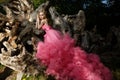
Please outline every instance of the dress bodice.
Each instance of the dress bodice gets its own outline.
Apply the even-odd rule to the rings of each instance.
[[[44,24],[42,27],[43,30],[47,31],[51,29],[51,26],[47,25],[49,24]]]

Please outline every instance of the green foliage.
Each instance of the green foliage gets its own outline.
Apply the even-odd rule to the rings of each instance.
[[[0,4],[6,2],[10,1],[8,0],[0,0]]]
[[[23,80],[46,80],[46,77],[41,75],[37,76],[30,76],[28,77],[24,75],[22,79]]]
[[[5,68],[4,67],[4,66],[0,64],[0,70]]]
[[[0,3],[4,2],[6,0],[0,0]]]
[[[120,69],[115,69],[117,70],[112,71],[114,79],[116,80],[120,80]]]
[[[47,1],[48,0],[32,0],[33,2],[33,3],[35,9],[41,4]]]

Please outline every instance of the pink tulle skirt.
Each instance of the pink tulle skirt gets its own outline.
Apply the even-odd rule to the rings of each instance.
[[[99,57],[95,54],[88,54],[83,50],[79,47],[75,47],[74,45],[75,43],[74,39],[71,38],[68,34],[64,35],[60,35],[62,34],[57,31],[52,29],[47,31],[45,36],[44,37],[44,42],[39,42],[37,48],[36,58],[40,61],[40,63],[44,64],[47,68],[46,70],[46,74],[50,75],[55,76],[56,80],[112,80],[112,76],[110,70],[101,63]]]

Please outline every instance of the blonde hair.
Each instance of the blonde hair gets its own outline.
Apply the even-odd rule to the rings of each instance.
[[[46,11],[44,9],[40,9],[38,12],[37,16],[36,19],[37,17],[36,22],[36,28],[38,28],[40,24],[41,21],[39,17],[41,15],[38,13],[43,12],[46,17]]]
[[[36,22],[36,28],[38,28],[40,24],[39,17],[37,13]]]

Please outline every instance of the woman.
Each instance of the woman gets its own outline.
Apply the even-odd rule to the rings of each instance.
[[[46,16],[47,15],[45,11],[42,9],[41,9],[38,14],[37,16],[36,27],[36,28],[41,29],[41,27],[44,31],[45,29],[46,34],[44,36],[44,42],[53,42],[58,40],[61,39],[62,35],[60,32],[53,29],[52,28],[52,27],[48,25],[48,20]]]
[[[55,76],[55,79],[60,80],[112,80],[112,76],[108,68],[103,65],[100,61],[99,57],[97,55],[93,54],[88,54],[83,50],[79,47],[77,47],[76,48],[74,39],[71,38],[67,33],[64,35],[60,32],[56,30],[52,29],[52,27],[48,25],[48,21],[46,17],[46,12],[44,10],[40,10],[40,11],[37,16],[36,28],[45,30],[46,34],[44,36],[44,40],[43,42],[39,42],[37,46],[37,50],[36,57],[40,62],[46,66],[46,71],[47,75],[50,75]]]

